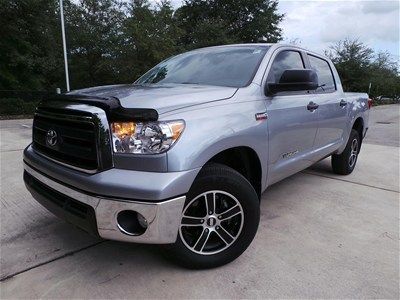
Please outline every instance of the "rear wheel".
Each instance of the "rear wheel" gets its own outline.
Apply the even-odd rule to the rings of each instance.
[[[259,202],[257,194],[249,182],[240,174],[234,170],[223,165],[215,164],[204,167],[196,179],[188,195],[182,215],[177,241],[169,249],[175,261],[183,266],[191,268],[212,268],[228,263],[235,259],[245,251],[253,239],[257,230],[259,221]]]
[[[359,133],[356,130],[352,129],[348,142],[344,151],[339,155],[332,155],[332,166],[334,173],[345,175],[351,174],[356,165],[357,160],[360,149],[361,141]]]

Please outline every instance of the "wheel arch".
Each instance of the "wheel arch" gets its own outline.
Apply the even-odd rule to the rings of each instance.
[[[360,139],[360,144],[359,151],[360,151],[362,143],[363,138],[364,126],[364,121],[362,117],[357,117],[353,123],[352,128],[358,132]]]
[[[233,169],[238,172],[248,180],[255,190],[260,199],[263,187],[262,177],[263,179],[263,173],[261,161],[258,154],[255,150],[248,146],[238,146],[225,149],[212,156],[204,165],[212,163],[217,163],[225,165]]]

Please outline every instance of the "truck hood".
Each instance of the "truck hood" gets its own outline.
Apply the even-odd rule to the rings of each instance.
[[[72,91],[67,95],[81,95],[103,97],[115,97],[119,99],[121,104],[124,108],[151,108],[157,110],[160,115],[173,110],[205,103],[215,101],[227,99],[233,96],[238,88],[200,85],[184,84],[164,84],[147,86],[128,84],[126,85],[116,85],[95,87],[91,88]]]

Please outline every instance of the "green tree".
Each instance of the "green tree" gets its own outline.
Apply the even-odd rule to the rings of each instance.
[[[153,8],[147,0],[134,0],[128,6],[129,15],[124,24],[124,30],[125,42],[122,54],[123,60],[121,67],[126,75],[125,81],[129,80],[131,82],[160,61],[178,52],[177,40],[181,33],[174,20],[174,11],[169,1],[163,1]]]
[[[58,7],[57,1],[49,0],[0,0],[0,90],[52,90],[59,86],[62,76],[62,54]]]
[[[274,0],[238,0],[234,1],[224,0],[185,0],[184,5],[177,10],[177,20],[179,25],[185,32],[181,39],[181,43],[187,48],[194,48],[218,44],[248,42],[256,42],[262,37],[266,38],[268,42],[276,42],[281,40],[281,30],[278,26],[283,18],[282,14],[277,13],[277,8],[278,2]]]
[[[378,97],[376,96],[381,96],[400,99],[400,76],[398,68],[398,63],[392,59],[391,55],[387,52],[379,52],[374,59],[369,67],[369,73],[371,85],[371,96]]]
[[[371,86],[370,97],[382,96],[395,98],[400,97],[400,79],[398,67],[398,63],[391,58],[390,54],[386,52],[382,52],[375,54],[373,50],[358,40],[345,39],[334,44],[326,51],[326,55],[332,59],[341,78],[342,84],[345,91],[362,92],[367,92],[371,82]]]
[[[235,43],[235,37],[228,35],[227,25],[227,21],[212,13],[211,1],[197,0],[191,0],[189,1],[185,1],[183,6],[177,9],[176,14],[176,19],[179,27],[183,30],[183,34],[180,39],[180,44],[183,48],[187,49],[224,44]]]
[[[123,12],[123,6],[121,2],[116,0],[82,0],[76,5],[70,2],[66,6],[65,16],[67,25],[67,45],[70,66],[70,74],[71,86],[73,89],[97,85],[111,84],[120,81],[120,73],[117,67],[117,61],[119,57],[119,47],[123,40],[122,24],[125,16]]]
[[[335,44],[330,46],[330,49],[326,51],[327,56],[331,58],[332,61],[335,65],[341,78],[341,80],[344,90],[349,91],[367,91],[368,89],[369,82],[365,81],[369,76],[368,69],[373,57],[373,50],[365,45],[357,39],[355,40],[345,39],[344,41],[339,41]]]
[[[186,0],[181,8],[174,10],[169,1],[164,0],[155,4],[146,0],[64,0],[67,46],[71,85],[72,89],[98,85],[131,82],[161,60],[183,51],[204,46],[241,42],[255,42],[262,37],[266,37],[271,43],[281,39],[281,31],[278,26],[283,16],[277,13],[277,0]],[[63,57],[58,0],[0,0],[0,89],[25,90],[44,90],[51,91],[58,87],[65,89]]]

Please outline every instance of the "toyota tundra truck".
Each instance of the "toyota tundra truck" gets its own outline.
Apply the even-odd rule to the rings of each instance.
[[[316,53],[292,45],[272,44],[238,44],[204,48],[184,53],[164,60],[131,84],[87,88],[49,97],[38,105],[34,117],[32,142],[24,151],[24,179],[26,186],[34,198],[51,212],[89,233],[104,239],[138,243],[165,244],[163,248],[177,263],[190,268],[208,268],[220,266],[234,260],[244,252],[255,236],[260,221],[260,198],[267,187],[330,156],[334,173],[348,175],[354,170],[364,137],[368,128],[370,102],[366,93],[344,93],[337,71],[329,59]]]

